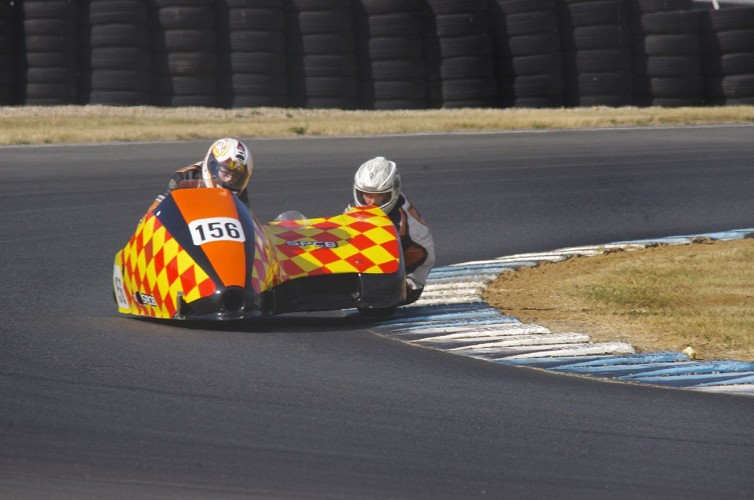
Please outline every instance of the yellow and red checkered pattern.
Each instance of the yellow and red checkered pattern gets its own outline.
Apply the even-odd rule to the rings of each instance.
[[[215,284],[209,277],[179,245],[155,216],[150,212],[140,224],[125,248],[116,254],[115,265],[122,269],[124,290],[130,305],[130,309],[119,308],[120,312],[162,318],[173,318],[177,309],[176,299],[179,292],[183,292],[184,301],[189,302],[212,294],[215,290]]]
[[[263,227],[256,218],[252,216],[254,227],[254,240],[255,250],[251,281],[252,288],[257,294],[270,289],[280,283],[282,279],[279,266],[268,236]]]
[[[374,207],[358,207],[338,216],[297,221],[270,222],[266,227],[277,255],[283,280],[287,280],[307,276],[338,273],[394,273],[400,269],[400,244],[396,230],[392,222],[381,209]]]

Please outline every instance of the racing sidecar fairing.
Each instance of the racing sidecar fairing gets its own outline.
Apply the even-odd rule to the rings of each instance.
[[[298,311],[320,311],[355,307],[368,316],[390,315],[405,299],[405,274],[399,238],[392,222],[381,209],[374,207],[355,208],[337,216],[313,219],[276,220],[262,225],[243,203],[227,190],[218,188],[176,189],[141,220],[126,246],[115,255],[113,273],[114,296],[121,314],[168,319],[228,320],[249,318]]]

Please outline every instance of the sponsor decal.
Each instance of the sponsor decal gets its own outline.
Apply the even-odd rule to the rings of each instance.
[[[313,246],[319,248],[335,248],[339,246],[337,242],[329,241],[302,240],[301,240],[297,241],[287,241],[285,245],[291,246],[304,247],[309,246]]]
[[[225,217],[216,217],[192,221],[189,225],[190,231],[194,245],[199,246],[209,242],[220,241],[231,241],[244,242],[246,239],[243,229],[239,220]]]
[[[134,295],[134,301],[142,305],[148,306],[157,307],[156,301],[153,295],[146,294],[141,292],[136,292]]]
[[[115,265],[113,273],[113,285],[116,298],[118,304],[121,309],[128,309],[130,306],[125,289],[122,278],[122,274],[120,266]]]

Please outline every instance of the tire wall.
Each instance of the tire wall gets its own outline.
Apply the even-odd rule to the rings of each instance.
[[[481,107],[549,108],[591,106],[689,106],[754,104],[754,5],[726,4],[719,10],[692,0],[0,0],[0,105],[48,105],[93,104],[130,106],[281,107],[359,109],[407,109]]]
[[[18,13],[18,6],[5,2],[0,2],[0,105],[6,105],[15,103],[17,94],[16,83],[16,78],[18,74],[16,62],[19,51],[17,45],[17,37],[16,32]]]

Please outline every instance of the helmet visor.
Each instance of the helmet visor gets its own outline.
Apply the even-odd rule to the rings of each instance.
[[[208,168],[213,180],[218,186],[226,188],[237,193],[243,190],[248,175],[248,171],[246,167],[242,162],[231,159],[223,161],[218,161],[213,155],[208,160]]]
[[[389,205],[393,194],[391,191],[377,192],[372,192],[355,189],[357,203],[362,206],[375,206],[384,208]]]

